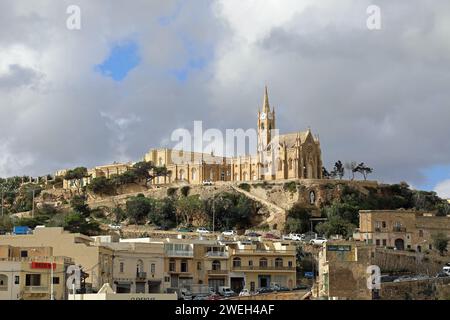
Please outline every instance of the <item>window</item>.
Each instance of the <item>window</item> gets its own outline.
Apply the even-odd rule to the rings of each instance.
[[[253,265],[253,260],[249,260],[248,263],[248,264],[251,268]]]
[[[215,259],[212,263],[212,270],[219,271],[217,270],[221,270],[221,265],[220,261],[216,260]]]
[[[376,246],[380,246],[380,239],[376,239]]]
[[[388,240],[384,239],[382,241],[383,246],[387,246],[387,241]]]
[[[182,260],[181,263],[181,272],[188,272],[188,265],[187,260]]]
[[[28,251],[24,250],[23,249],[20,253],[21,257],[24,258],[28,257]]]
[[[166,277],[168,276],[164,277],[165,282],[170,282],[170,277]]]
[[[293,267],[293,261],[288,261],[288,265],[290,269],[291,268]]]
[[[120,269],[120,273],[123,273],[124,271],[124,262],[120,262],[119,269]]]
[[[15,279],[14,284],[20,284],[20,277],[19,276],[15,276]]]
[[[233,267],[241,267],[241,259],[237,257],[233,258]]]
[[[197,262],[197,270],[201,270],[202,269],[201,266],[201,262]]]
[[[53,284],[58,284],[56,285],[60,284],[60,278],[58,277],[53,277]]]
[[[169,263],[169,271],[171,272],[175,272],[176,270],[176,264],[174,259],[171,259]]]
[[[266,258],[261,258],[259,262],[259,266],[264,268],[268,266],[268,262]]]
[[[156,269],[156,266],[153,262],[151,265],[151,270],[150,270],[152,274],[154,274]]]
[[[419,230],[419,237],[423,237],[423,230]]]
[[[386,222],[384,221],[382,221],[382,228],[386,228]]]
[[[26,274],[26,286],[40,286],[41,284],[41,275],[39,274]]]
[[[253,292],[255,291],[255,282],[250,282],[250,291]]]
[[[277,268],[283,267],[283,259],[281,258],[276,258],[275,261],[275,267],[279,267]]]

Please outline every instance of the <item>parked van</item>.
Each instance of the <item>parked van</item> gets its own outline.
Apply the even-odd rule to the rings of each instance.
[[[449,276],[450,276],[450,266],[444,266],[442,270],[443,272],[444,273]]]

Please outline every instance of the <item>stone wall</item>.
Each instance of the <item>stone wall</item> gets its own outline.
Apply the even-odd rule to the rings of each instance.
[[[429,280],[383,283],[381,284],[380,298],[383,300],[438,300],[436,299],[445,300],[450,300],[450,277],[446,278],[438,278]]]

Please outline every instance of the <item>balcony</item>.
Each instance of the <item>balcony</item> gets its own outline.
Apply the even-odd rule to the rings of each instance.
[[[220,251],[207,251],[205,255],[206,257],[217,258],[228,258],[229,256],[228,252]]]
[[[137,280],[146,280],[147,278],[147,273],[145,272],[137,272],[136,277]]]
[[[193,251],[177,250],[167,250],[166,252],[167,256],[172,257],[193,257]]]
[[[381,228],[377,227],[375,227],[375,232],[381,232]]]
[[[406,228],[404,227],[398,226],[394,226],[393,228],[393,232],[406,232]]]
[[[45,286],[26,286],[24,289],[25,292],[28,293],[49,293],[49,288]]]
[[[4,285],[0,285],[0,291],[8,291],[8,286]]]
[[[228,275],[229,271],[228,270],[224,270],[220,269],[221,270],[209,270],[207,271],[208,275]]]
[[[292,266],[293,267],[285,266],[233,266],[232,269],[238,271],[296,271],[296,267]]]

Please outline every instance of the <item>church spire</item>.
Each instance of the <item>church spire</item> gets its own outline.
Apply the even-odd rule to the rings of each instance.
[[[263,104],[263,112],[268,113],[270,112],[270,108],[268,94],[267,84],[265,87],[264,101]]]

